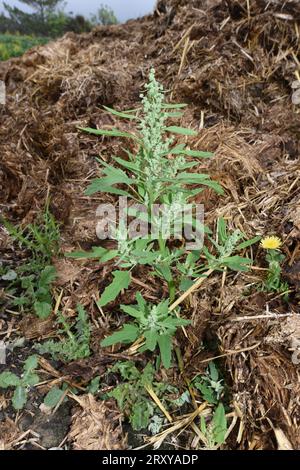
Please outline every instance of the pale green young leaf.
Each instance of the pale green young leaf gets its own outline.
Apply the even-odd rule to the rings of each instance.
[[[5,371],[0,374],[0,388],[7,388],[11,386],[16,386],[19,384],[20,380],[15,374],[9,371]]]
[[[16,388],[13,395],[12,400],[13,407],[17,410],[21,410],[25,406],[27,399],[27,393],[26,388],[20,385],[16,387]]]
[[[36,373],[32,373],[30,372],[24,377],[23,381],[25,385],[30,386],[34,386],[39,383],[40,379],[38,375]]]
[[[51,388],[47,394],[44,399],[44,405],[50,408],[54,408],[59,402],[64,394],[64,391],[60,389],[56,386],[55,386]]]
[[[33,370],[37,368],[38,364],[38,356],[36,355],[30,355],[26,360],[23,368],[25,373],[31,372]]]
[[[176,112],[166,112],[165,115],[166,118],[180,118],[184,115],[183,114],[182,112],[178,112],[174,111]]]
[[[35,312],[39,318],[44,319],[48,318],[52,311],[52,305],[45,301],[37,301],[35,302],[34,303],[34,308]]]

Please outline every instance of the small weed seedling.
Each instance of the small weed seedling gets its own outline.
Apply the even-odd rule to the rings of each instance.
[[[150,386],[163,403],[166,398],[166,394],[178,392],[177,389],[165,383],[159,383],[154,381],[154,367],[149,362],[142,372],[138,370],[132,361],[117,362],[109,371],[109,373],[119,373],[123,381],[112,390],[107,396],[115,398],[120,409],[128,419],[133,429],[137,431],[147,428],[155,433],[159,431],[161,425],[163,424],[164,418],[157,406],[149,397],[146,387]]]
[[[227,430],[227,421],[224,407],[222,403],[220,403],[215,410],[211,420],[209,423],[206,422],[204,417],[201,415],[201,431],[204,437],[204,442],[206,449],[212,450],[221,445],[225,443],[226,436]]]
[[[260,240],[259,236],[249,240],[245,240],[245,236],[240,230],[236,230],[231,233],[228,232],[226,222],[223,218],[219,218],[217,226],[217,240],[215,240],[209,236],[208,237],[215,249],[217,254],[213,255],[204,245],[203,250],[205,256],[206,256],[208,264],[207,268],[214,270],[221,270],[228,268],[234,271],[247,271],[252,263],[251,259],[239,256],[234,254],[252,245]]]
[[[191,322],[187,320],[181,319],[169,313],[169,300],[161,301],[158,305],[147,304],[141,294],[136,294],[137,305],[133,306],[122,305],[121,309],[136,320],[132,323],[128,323],[119,331],[102,341],[101,345],[104,347],[119,343],[131,343],[142,336],[145,340],[144,345],[140,348],[140,352],[149,350],[153,352],[158,344],[163,365],[168,369],[171,363],[172,339],[178,327],[187,325]]]
[[[210,362],[207,370],[206,375],[198,376],[193,379],[192,384],[196,389],[200,391],[202,398],[210,404],[217,405],[219,402],[224,390],[223,380],[220,379],[218,370],[213,362]]]
[[[63,328],[58,332],[63,335],[66,339],[58,341],[50,340],[36,346],[36,348],[40,354],[50,354],[53,359],[60,359],[67,362],[76,360],[88,357],[90,354],[90,349],[89,345],[90,341],[90,327],[87,315],[84,309],[80,304],[77,308],[78,314],[75,325],[69,323],[61,313],[58,313],[58,322]],[[76,330],[73,333],[72,329]]]
[[[39,382],[39,376],[34,372],[38,365],[38,360],[37,356],[33,355],[28,357],[24,364],[22,377],[19,377],[15,374],[9,371],[5,371],[0,374],[0,388],[7,388],[11,387],[15,389],[13,394],[12,401],[13,407],[17,410],[21,410],[25,405],[27,401],[28,394],[28,390]]]
[[[13,270],[6,270],[2,267],[1,279],[8,282],[7,291],[13,299],[11,305],[16,306],[23,310],[28,311],[33,308],[38,317],[45,319],[51,314],[52,306],[51,285],[56,276],[56,270],[51,264],[52,256],[58,254],[59,229],[47,205],[44,213],[40,220],[23,228],[16,227],[6,220],[2,220],[3,224],[15,242],[19,244],[21,248],[28,250],[31,259],[27,263],[17,267]]]

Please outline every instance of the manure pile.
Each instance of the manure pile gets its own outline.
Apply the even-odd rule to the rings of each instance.
[[[171,382],[182,392],[186,389],[186,381],[205,372],[209,359],[217,356],[229,398],[231,427],[224,449],[254,449],[300,448],[300,352],[299,288],[300,284],[300,102],[296,81],[300,79],[300,5],[298,1],[262,0],[161,0],[152,15],[117,26],[98,27],[90,33],[79,35],[69,33],[59,40],[31,50],[19,58],[0,63],[0,79],[6,81],[7,105],[0,105],[0,211],[11,222],[25,225],[33,222],[49,196],[51,211],[61,224],[61,252],[90,248],[100,243],[95,234],[95,211],[100,202],[115,202],[114,196],[103,194],[87,197],[84,192],[90,180],[100,173],[95,157],[99,155],[110,164],[113,156],[121,153],[125,141],[81,133],[77,127],[120,127],[119,121],[102,108],[107,106],[121,110],[139,106],[141,89],[152,65],[171,102],[188,104],[181,125],[198,130],[198,135],[187,142],[191,148],[214,152],[214,159],[199,161],[198,173],[207,172],[224,187],[224,195],[220,197],[207,188],[197,199],[205,205],[205,222],[213,229],[217,217],[224,217],[231,227],[240,228],[248,236],[276,234],[283,240],[284,265],[283,276],[289,285],[289,299],[255,289],[265,275],[265,255],[258,243],[251,250],[255,268],[245,273],[216,273],[205,281],[185,306],[185,316],[193,322],[186,329],[187,337],[180,331],[175,339],[182,352],[184,378],[176,367],[160,374],[156,380]],[[38,395],[24,410],[16,422],[5,390],[0,389],[0,448],[56,447],[62,442],[71,448],[92,449],[122,449],[141,444],[126,426],[121,427],[119,411],[114,400],[98,401],[83,390],[98,375],[102,384],[108,367],[127,357],[124,348],[102,349],[99,341],[120,326],[120,315],[114,314],[119,304],[134,303],[136,290],[140,290],[146,300],[161,301],[168,289],[142,269],[134,272],[134,283],[119,299],[100,312],[96,304],[114,269],[113,262],[80,261],[58,257],[54,261],[58,274],[54,289],[59,309],[67,316],[73,317],[78,303],[84,306],[93,324],[90,358],[67,364],[55,364],[45,358],[40,359],[41,380],[48,382],[37,390],[43,396],[51,384],[64,382],[78,387],[79,395],[62,404],[48,420],[57,435],[59,442],[45,428]],[[35,342],[56,335],[55,318],[40,320],[32,314],[21,318],[0,308],[0,340],[13,340],[18,336],[25,338],[25,347],[14,349],[11,361],[23,363]],[[13,250],[11,240],[4,228],[0,233],[0,256],[13,266],[25,262],[22,249]],[[178,439],[176,430],[166,441],[192,450],[200,446],[193,427],[189,426]],[[131,123],[121,122],[122,129],[130,130]],[[146,364],[141,354],[136,363]],[[181,414],[193,412],[192,405]],[[6,294],[0,285],[0,299]],[[41,434],[40,440],[28,430]],[[201,341],[210,346],[201,350]]]

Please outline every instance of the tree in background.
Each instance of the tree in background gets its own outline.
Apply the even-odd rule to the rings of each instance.
[[[25,4],[33,9],[33,13],[27,13],[16,7],[12,7],[3,1],[3,5],[8,15],[7,19],[9,23],[8,31],[12,32],[18,32],[22,34],[33,34],[43,36],[49,36],[49,18],[54,15],[57,10],[58,6],[62,4],[62,0],[18,0],[22,3]],[[1,32],[5,32],[1,23],[0,26]]]
[[[64,13],[65,3],[63,0],[18,0],[33,9],[32,13],[25,12],[18,8],[3,2],[6,14],[0,14],[0,34],[11,33],[13,34],[18,33],[24,35],[31,35],[43,37],[59,37],[69,31],[77,33],[88,32],[97,24],[108,25],[119,23],[112,9],[102,4],[97,14],[88,19],[81,15],[73,15],[73,13]]]
[[[103,25],[111,25],[118,24],[118,20],[114,12],[111,8],[106,5],[102,4],[98,11],[96,15],[92,15],[91,20],[94,25],[100,24]]]
[[[41,22],[45,24],[48,16],[56,10],[60,4],[62,4],[63,0],[19,0],[20,2],[25,4],[32,8],[37,16],[40,18]]]

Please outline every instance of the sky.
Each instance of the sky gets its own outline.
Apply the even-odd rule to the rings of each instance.
[[[75,13],[80,13],[86,16],[97,11],[101,4],[105,4],[111,7],[114,11],[119,21],[123,22],[131,18],[135,18],[150,13],[153,9],[155,4],[155,0],[83,0],[67,0],[65,11],[67,12],[71,11]],[[25,11],[31,11],[17,0],[5,0],[6,3],[12,6],[21,7]],[[2,0],[0,0],[0,11],[3,11]]]

